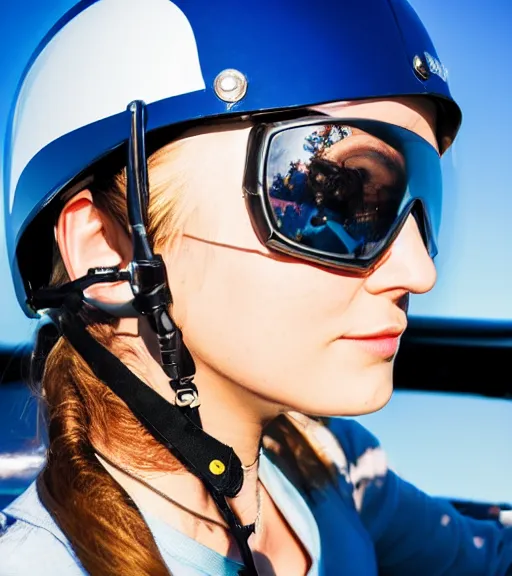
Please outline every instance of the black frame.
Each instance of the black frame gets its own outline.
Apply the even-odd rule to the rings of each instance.
[[[370,124],[377,126],[390,126],[386,122],[370,119],[332,117],[323,115],[321,116],[311,116],[269,123],[259,123],[251,131],[249,136],[243,187],[246,204],[253,227],[261,243],[273,251],[318,265],[339,270],[351,274],[368,274],[378,263],[399,234],[405,222],[419,202],[422,207],[422,217],[418,224],[428,253],[433,258],[437,252],[429,216],[420,198],[413,198],[395,223],[380,249],[370,258],[359,258],[344,254],[337,255],[301,245],[284,236],[273,224],[272,209],[267,191],[266,174],[267,162],[271,142],[276,135],[289,129],[329,124],[338,124],[363,129]],[[412,134],[433,149],[432,145],[415,133],[401,127],[392,125]]]

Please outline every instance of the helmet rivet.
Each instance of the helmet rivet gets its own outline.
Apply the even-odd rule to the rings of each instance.
[[[430,76],[430,70],[427,64],[424,59],[420,55],[416,55],[413,60],[413,67],[416,74],[421,80],[427,80]]]
[[[217,96],[223,101],[233,103],[240,101],[246,94],[248,84],[247,79],[244,74],[234,69],[226,69],[218,74],[214,82],[214,89]]]

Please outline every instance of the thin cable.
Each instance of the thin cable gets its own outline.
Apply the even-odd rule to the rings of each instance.
[[[210,517],[204,515],[189,508],[172,498],[137,475],[134,474],[124,467],[114,462],[100,451],[95,448],[94,453],[114,468],[123,473],[169,502],[181,510],[193,516],[202,521],[219,527],[229,531],[230,527],[226,524]],[[261,529],[262,505],[262,499],[260,486],[258,481],[257,488],[257,513],[255,521],[255,533],[259,533]]]

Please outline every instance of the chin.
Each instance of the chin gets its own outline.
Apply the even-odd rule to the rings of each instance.
[[[375,412],[383,408],[390,401],[393,391],[393,383],[391,381],[376,388],[371,398],[363,398],[359,403],[355,403],[353,407],[354,408],[352,412],[345,415],[354,416],[367,414]]]
[[[293,409],[303,413],[320,417],[358,416],[378,411],[388,403],[392,395],[393,391],[392,365],[378,371],[370,370],[365,373],[351,376],[344,375],[341,383],[339,377],[329,379],[326,384],[322,386],[319,381],[314,390],[318,393],[312,398],[308,398],[304,405]],[[340,382],[334,389],[332,382]],[[318,390],[329,390],[322,394]]]

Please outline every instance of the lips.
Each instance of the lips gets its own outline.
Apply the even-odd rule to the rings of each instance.
[[[389,327],[372,333],[362,334],[346,334],[343,338],[358,340],[371,340],[389,338],[397,338],[401,336],[405,330],[405,327]]]
[[[400,341],[400,337],[382,337],[384,338],[366,339],[355,340],[355,342],[367,352],[373,356],[385,359],[389,359],[395,356],[398,351]]]
[[[367,353],[375,357],[386,359],[390,359],[395,356],[399,348],[400,338],[404,331],[402,328],[389,328],[370,334],[366,334],[345,336],[341,339],[353,342],[361,348]]]

